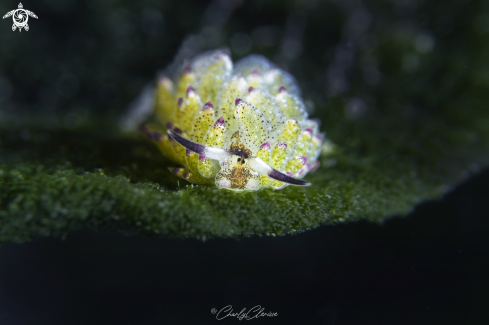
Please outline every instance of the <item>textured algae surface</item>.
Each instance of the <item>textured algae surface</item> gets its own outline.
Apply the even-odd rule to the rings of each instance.
[[[477,146],[470,148],[464,139],[469,138],[473,130],[456,128],[456,142],[449,139],[455,136],[444,129],[448,126],[429,123],[424,131],[419,125],[413,132],[427,132],[400,144],[385,134],[389,129],[365,125],[366,130],[351,123],[342,123],[330,115],[331,130],[330,135],[336,142],[334,152],[321,158],[322,168],[307,177],[314,185],[306,188],[287,188],[281,191],[263,190],[256,192],[237,193],[204,186],[192,186],[170,174],[165,167],[172,163],[165,160],[154,146],[136,134],[95,133],[85,130],[62,130],[56,131],[32,130],[28,140],[22,139],[19,133],[2,133],[0,215],[0,241],[26,241],[40,236],[64,235],[71,230],[86,227],[96,229],[104,227],[131,231],[148,235],[185,236],[201,238],[258,234],[277,235],[304,231],[321,225],[363,219],[380,222],[386,217],[405,214],[419,201],[439,196],[446,187],[461,177],[460,171],[470,168],[467,153],[477,152]],[[327,111],[341,111],[343,103],[341,99],[331,99]]]
[[[322,225],[365,219],[378,222],[395,215],[404,215],[422,200],[437,198],[465,177],[485,166],[489,159],[488,66],[485,60],[489,51],[483,40],[489,30],[482,15],[487,8],[475,1],[472,7],[447,6],[451,24],[451,32],[433,27],[431,37],[435,44],[423,44],[423,31],[408,24],[393,25],[382,7],[368,7],[369,13],[378,20],[368,32],[376,37],[376,49],[355,51],[356,60],[375,57],[382,75],[380,81],[368,83],[361,78],[361,67],[350,67],[349,89],[328,96],[318,95],[322,79],[314,80],[297,75],[306,97],[312,98],[316,106],[312,116],[322,120],[321,129],[334,144],[333,151],[320,157],[322,167],[305,178],[314,184],[306,188],[289,187],[281,191],[263,190],[251,193],[237,193],[204,186],[192,186],[166,171],[172,163],[164,159],[154,146],[136,133],[118,131],[115,125],[120,111],[111,112],[103,117],[90,112],[82,122],[70,127],[41,123],[12,123],[6,115],[2,115],[0,134],[0,243],[8,241],[23,242],[42,236],[64,236],[73,230],[81,228],[110,228],[151,236],[193,237],[198,238],[258,235],[281,235],[300,232]],[[301,73],[312,75],[319,69],[326,69],[327,64],[313,52],[315,20],[311,9],[309,20],[313,36],[304,41],[305,50],[297,65]]]

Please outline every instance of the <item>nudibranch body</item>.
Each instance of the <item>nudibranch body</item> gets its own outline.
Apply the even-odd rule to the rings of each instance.
[[[218,50],[204,53],[185,66],[179,78],[175,83],[165,76],[159,77],[154,108],[157,121],[167,129],[166,135],[151,130],[145,125],[140,129],[157,144],[163,154],[182,166],[169,169],[172,173],[194,184],[214,184],[219,187],[238,191],[265,188],[280,189],[288,185],[306,186],[311,184],[301,179],[310,171],[318,167],[318,159],[323,138],[316,121],[309,119],[301,98],[300,90],[292,76],[286,72],[275,67],[264,57],[257,55],[248,56],[234,65],[226,51]]]

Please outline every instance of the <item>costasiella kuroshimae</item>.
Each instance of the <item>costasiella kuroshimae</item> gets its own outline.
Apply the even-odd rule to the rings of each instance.
[[[222,50],[205,52],[187,64],[176,82],[164,76],[159,78],[154,106],[154,114],[157,121],[156,125],[142,125],[139,130],[157,144],[162,153],[181,167],[168,168],[174,174],[194,184],[214,184],[218,187],[238,191],[265,188],[281,189],[288,185],[307,186],[311,184],[301,178],[319,166],[318,158],[324,135],[319,132],[318,122],[309,119],[295,80],[289,73],[277,68],[261,55],[250,55],[233,65],[228,53]],[[166,130],[166,134],[155,130]]]

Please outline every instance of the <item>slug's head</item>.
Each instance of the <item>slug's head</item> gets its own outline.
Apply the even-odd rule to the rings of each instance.
[[[265,176],[277,181],[298,186],[310,186],[309,182],[291,177],[291,176],[276,170],[270,166],[257,156],[251,156],[251,151],[244,145],[240,143],[235,143],[230,146],[228,150],[219,148],[206,146],[189,140],[183,137],[172,129],[168,129],[168,136],[187,149],[195,153],[208,159],[217,160],[221,166],[220,170],[215,177],[216,187],[239,191],[244,190],[258,190],[262,185],[262,177]]]

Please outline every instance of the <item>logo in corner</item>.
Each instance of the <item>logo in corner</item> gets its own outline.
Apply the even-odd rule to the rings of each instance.
[[[16,31],[17,27],[20,33],[23,27],[27,32],[29,29],[29,27],[27,23],[28,21],[28,16],[30,16],[37,19],[39,17],[32,12],[28,10],[23,9],[23,4],[19,2],[18,9],[13,10],[6,13],[3,17],[3,19],[7,18],[11,16],[13,17],[13,20],[12,31]]]

